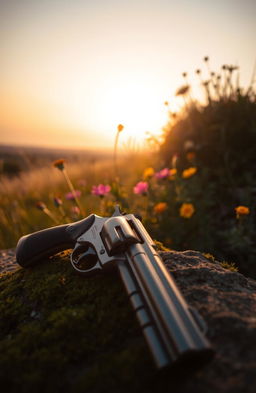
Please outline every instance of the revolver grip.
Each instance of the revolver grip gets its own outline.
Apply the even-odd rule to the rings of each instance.
[[[90,216],[80,221],[70,224],[61,225],[38,231],[20,238],[17,245],[16,252],[16,259],[20,266],[25,267],[29,267],[59,252],[70,248],[74,248],[77,238],[89,229],[94,222],[95,218],[95,214]]]

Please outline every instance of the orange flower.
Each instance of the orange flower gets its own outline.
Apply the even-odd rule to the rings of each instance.
[[[121,132],[124,128],[125,127],[121,124],[120,123],[117,127],[118,132]]]
[[[149,167],[145,169],[143,173],[143,178],[146,179],[153,177],[153,176],[155,172],[153,168],[151,167]]]
[[[53,166],[59,169],[59,170],[63,170],[64,168],[64,163],[67,162],[63,159],[57,159],[59,160],[55,160],[53,163]]]
[[[184,218],[191,218],[191,216],[195,213],[195,209],[193,205],[194,204],[188,203],[183,203],[181,207],[180,208],[180,216]]]
[[[161,202],[157,204],[154,207],[154,212],[158,214],[160,214],[164,212],[167,208],[167,203],[163,202]]]
[[[249,215],[250,213],[250,209],[248,207],[240,205],[241,206],[239,206],[235,208],[236,214],[236,218],[238,218],[238,219],[242,216]]]
[[[187,169],[185,169],[182,173],[182,177],[184,178],[188,178],[192,176],[197,172],[197,168],[195,167],[191,167]]]
[[[175,176],[177,173],[177,169],[175,168],[171,169],[170,168],[169,174],[169,178],[170,180],[174,180]]]
[[[192,152],[188,152],[186,155],[187,160],[190,161],[194,161],[194,160],[196,156],[195,152],[191,151]]]

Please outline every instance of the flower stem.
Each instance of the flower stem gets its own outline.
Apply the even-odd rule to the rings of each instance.
[[[50,211],[48,208],[44,208],[43,211],[46,215],[47,215],[53,220],[55,224],[59,224],[59,222]]]
[[[62,171],[64,175],[66,181],[71,192],[76,203],[79,208],[82,215],[84,215],[84,211],[76,195],[75,190],[71,181],[65,168]]]
[[[114,178],[117,179],[118,179],[118,175],[117,158],[117,150],[119,135],[119,133],[121,132],[117,131],[115,139],[114,148],[113,162],[114,164]]]

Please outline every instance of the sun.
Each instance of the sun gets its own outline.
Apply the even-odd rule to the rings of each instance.
[[[120,123],[124,125],[123,139],[133,138],[138,143],[144,142],[147,132],[159,133],[166,122],[166,109],[163,103],[163,97],[161,91],[157,88],[156,84],[148,83],[139,78],[135,79],[133,76],[127,77],[115,78],[107,84],[102,89],[100,101],[100,110],[102,123],[101,127],[110,133]]]

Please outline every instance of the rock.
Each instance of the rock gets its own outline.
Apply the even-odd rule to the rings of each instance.
[[[205,320],[208,326],[208,336],[216,351],[216,355],[213,361],[209,364],[197,375],[183,385],[182,392],[226,392],[239,393],[255,392],[256,380],[256,356],[255,352],[256,344],[256,281],[245,277],[239,273],[222,268],[219,262],[207,259],[201,253],[194,251],[174,252],[161,253],[166,265],[172,274],[189,304],[198,310]]]
[[[4,272],[9,272],[17,270],[19,267],[20,266],[16,263],[15,254],[15,250],[13,247],[12,249],[0,250],[0,274]]]
[[[32,269],[22,269],[2,275],[0,281],[0,371],[1,391],[8,393],[33,391],[42,392],[137,392],[214,393],[254,393],[256,384],[256,281],[249,279],[238,273],[223,268],[219,262],[196,251],[174,252],[160,252],[164,262],[173,276],[189,304],[202,315],[208,327],[207,335],[216,351],[215,358],[201,370],[188,376],[183,375],[174,377],[169,369],[164,373],[157,373],[117,273],[96,276],[87,280],[74,273],[65,255],[46,262]],[[15,257],[9,255],[9,262],[15,267]]]

